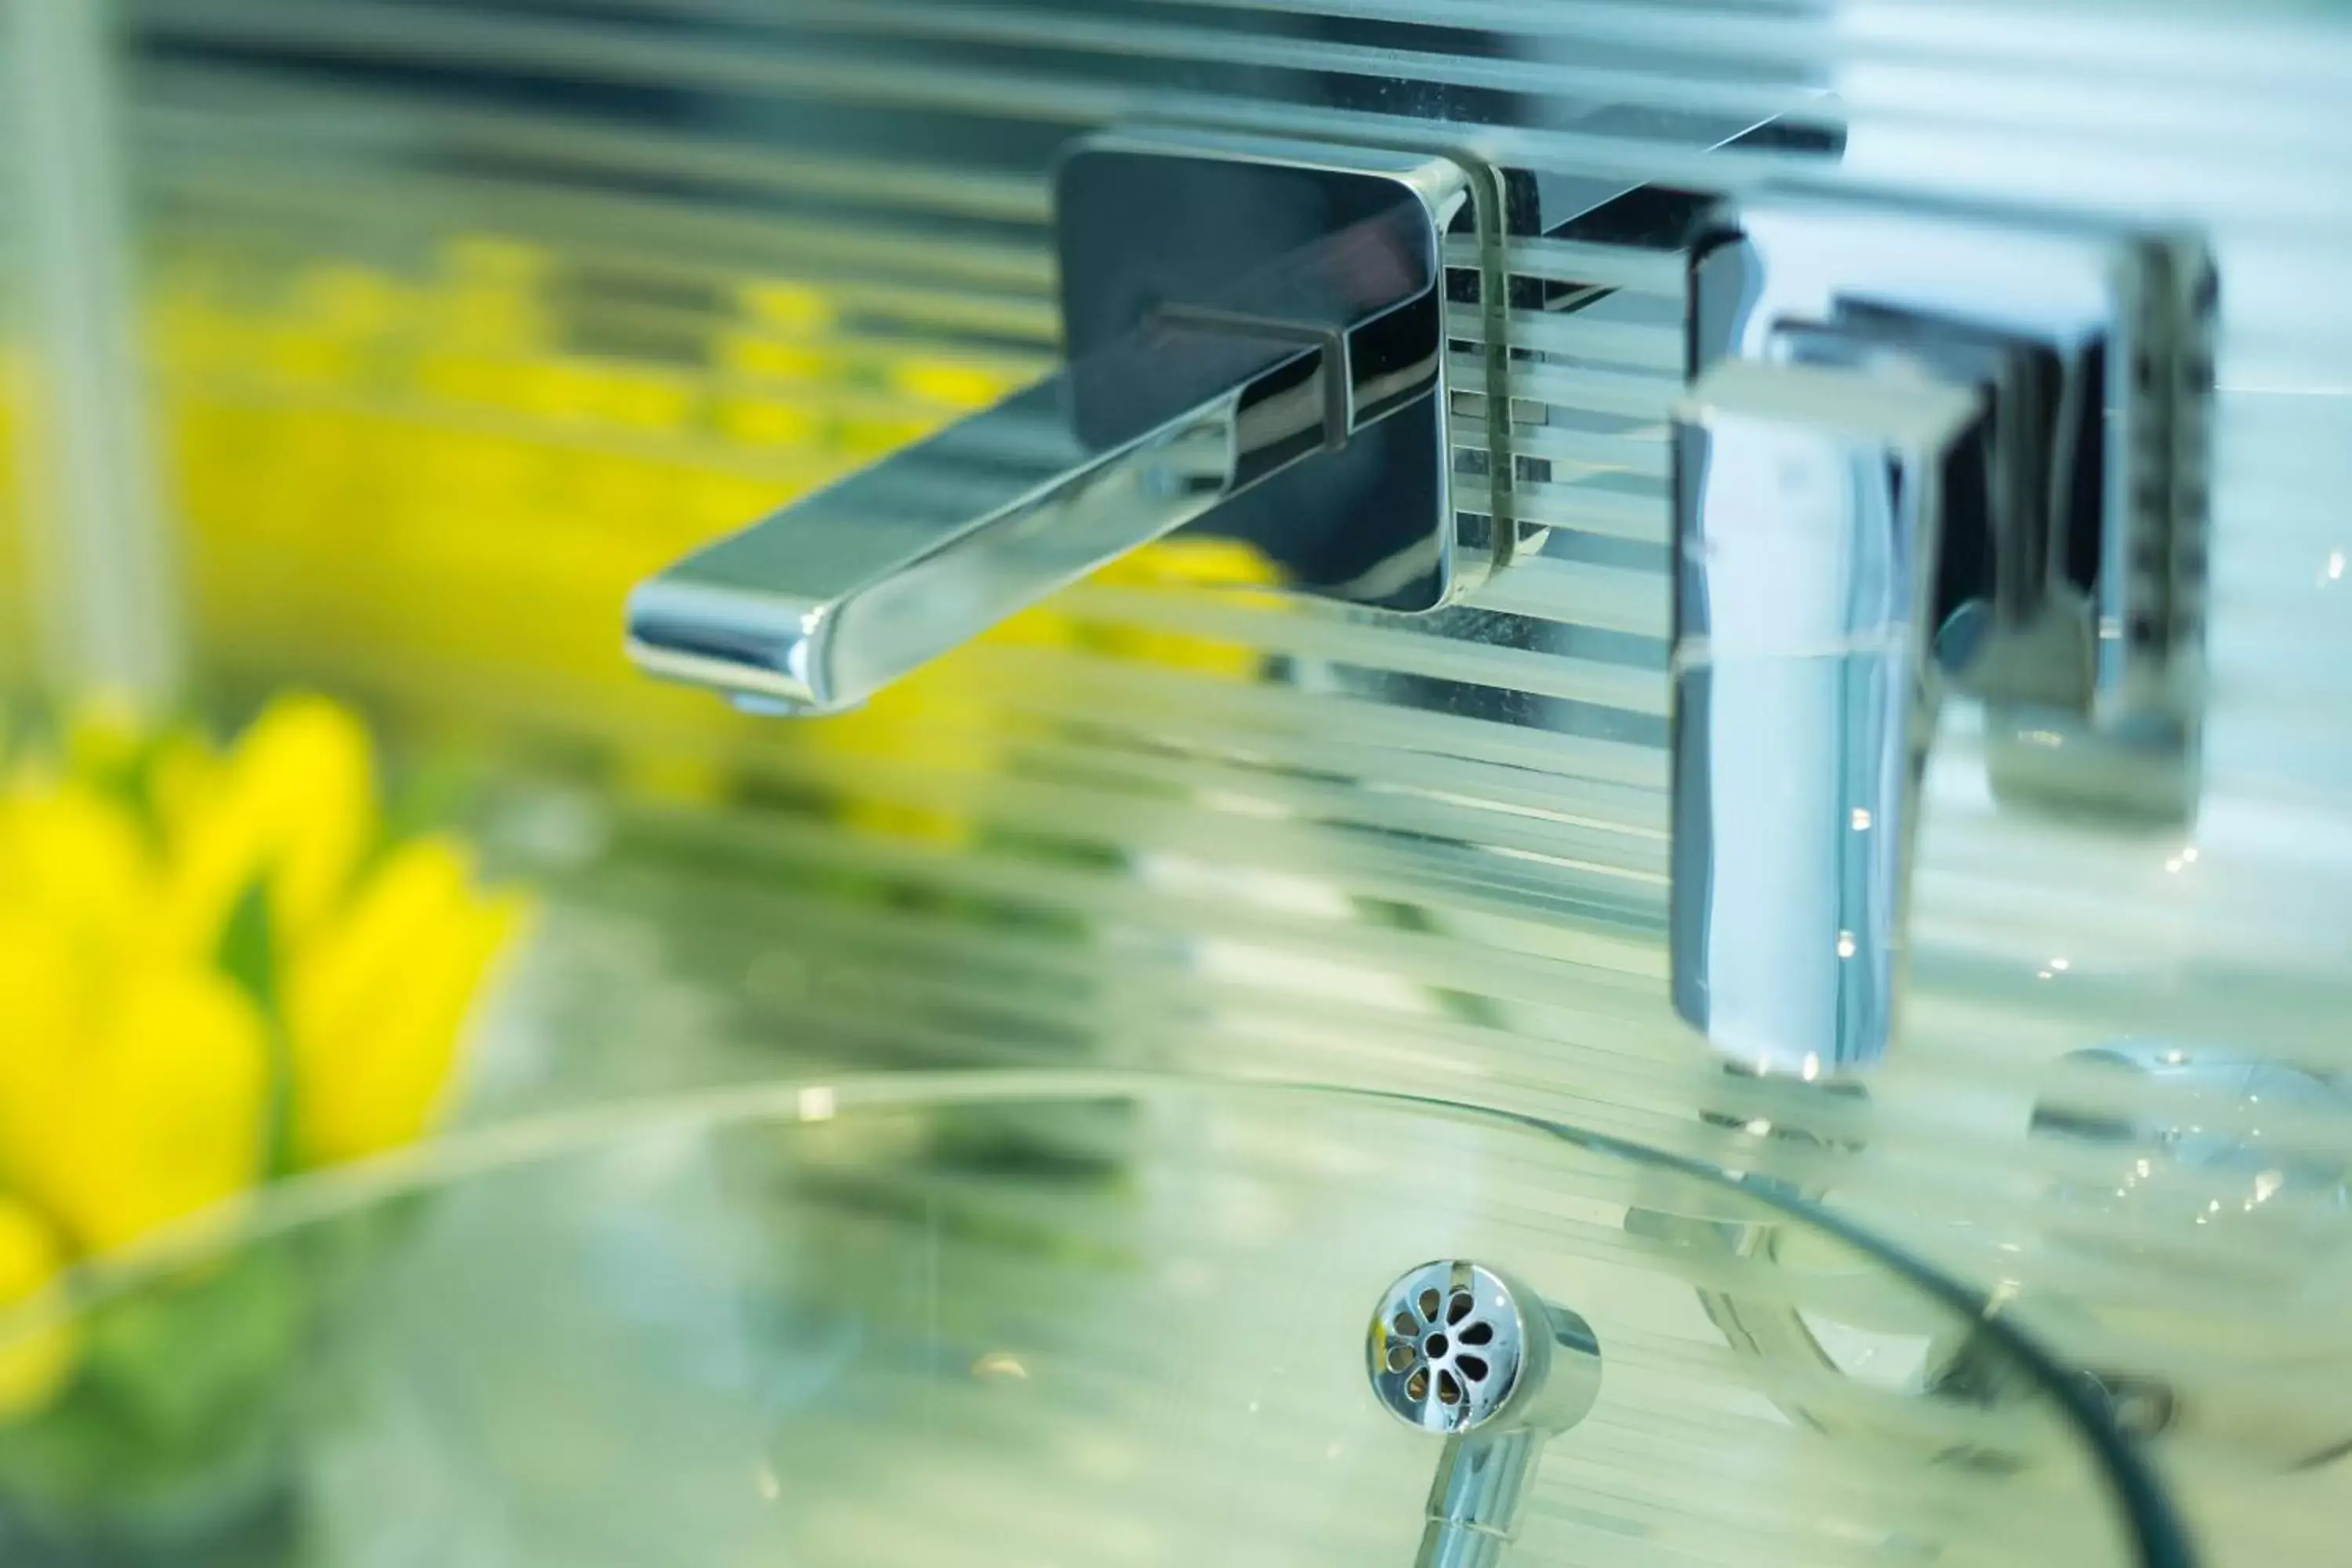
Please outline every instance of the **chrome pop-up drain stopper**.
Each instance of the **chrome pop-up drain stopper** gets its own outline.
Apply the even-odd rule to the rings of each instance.
[[[1511,1277],[1470,1261],[1441,1259],[1412,1268],[1387,1289],[1370,1325],[1367,1365],[1375,1394],[1389,1411],[1409,1425],[1449,1438],[1431,1489],[1416,1568],[1486,1568],[1500,1562],[1517,1532],[1544,1440],[1578,1424],[1591,1409],[1601,1385],[1601,1348],[1587,1321],[1574,1312],[1545,1301]]]

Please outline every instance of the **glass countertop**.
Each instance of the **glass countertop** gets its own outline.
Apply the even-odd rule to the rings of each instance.
[[[884,1075],[735,1089],[525,1120],[298,1183],[191,1224],[0,1318],[0,1362],[54,1351],[68,1369],[48,1404],[0,1426],[0,1557],[30,1563],[282,1563],[313,1568],[656,1563],[831,1567],[1414,1563],[1449,1437],[1391,1418],[1373,1392],[1384,1289],[1417,1264],[1454,1258],[1502,1270],[1598,1344],[1599,1391],[1580,1420],[1543,1438],[1512,1563],[1609,1568],[1708,1564],[2181,1564],[2190,1560],[2167,1504],[2091,1381],[2063,1368],[2002,1319],[1998,1304],[1768,1184],[1552,1121],[1381,1094],[1107,1073]]]

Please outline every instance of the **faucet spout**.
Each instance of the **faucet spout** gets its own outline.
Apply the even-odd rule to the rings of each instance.
[[[818,715],[845,709],[1075,580],[1307,461],[1372,466],[1394,480],[1385,510],[1406,527],[1351,530],[1344,497],[1296,510],[1296,550],[1269,549],[1277,564],[1316,557],[1324,592],[1349,598],[1360,583],[1381,585],[1367,602],[1433,608],[1452,593],[1455,551],[1444,427],[1446,349],[1441,236],[1468,198],[1466,175],[1444,159],[1173,133],[1158,139],[1107,138],[1066,158],[1057,188],[1069,364],[1024,391],[693,554],[637,586],[626,606],[629,655],[650,673],[715,689],[760,711]],[[1197,216],[1223,208],[1239,233],[1203,227]],[[1331,562],[1333,536],[1354,545]]]

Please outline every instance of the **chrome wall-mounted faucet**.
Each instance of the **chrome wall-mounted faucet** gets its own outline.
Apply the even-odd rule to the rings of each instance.
[[[1893,1028],[1920,777],[1945,689],[1982,698],[1995,795],[2148,824],[2187,821],[2197,798],[2205,492],[2215,278],[2197,242],[2097,223],[1850,194],[1767,192],[1730,204],[1692,257],[1692,387],[1675,420],[1672,963],[1675,1007],[1728,1058],[1756,1069],[1821,1078],[1876,1060]]]
[[[1545,1301],[1522,1283],[1482,1264],[1442,1259],[1410,1269],[1385,1290],[1371,1320],[1367,1370],[1381,1405],[1408,1425],[1448,1439],[1430,1491],[1415,1568],[1492,1568],[1502,1561],[1517,1533],[1544,1443],[1582,1421],[1597,1400],[1601,1378],[1601,1348],[1588,1322],[1576,1312]]]
[[[1469,172],[1443,156],[1186,131],[1089,137],[1063,158],[1055,175],[1056,234],[1068,365],[1035,386],[693,555],[636,588],[627,608],[630,655],[652,673],[713,687],[759,710],[819,713],[843,709],[1092,570],[1296,469],[1313,473],[1287,497],[1275,536],[1257,541],[1293,587],[1349,602],[1405,610],[1434,609],[1477,584],[1512,542],[1506,530],[1459,535],[1450,499],[1443,239],[1460,216],[1481,216]]]
[[[1415,613],[1455,603],[1528,546],[1507,502],[1520,475],[1509,420],[1486,416],[1504,398],[1513,309],[1580,309],[1610,291],[1506,278],[1502,235],[1544,231],[1598,245],[1678,231],[1706,210],[1704,199],[1594,175],[1534,174],[1494,167],[1465,148],[1444,153],[1158,127],[1105,133],[1075,142],[1054,171],[1055,227],[1066,367],[1031,388],[690,556],[638,586],[626,610],[629,654],[649,673],[711,687],[760,711],[817,714],[841,710],[1117,556],[1191,523],[1250,541],[1291,589],[1354,605]],[[1840,137],[1825,112],[1801,123],[1694,113],[1676,117],[1688,144],[1834,151]],[[1479,385],[1449,386],[1446,323],[1448,238],[1467,243],[1485,338]],[[1455,510],[1448,416],[1459,411],[1475,426],[1471,505]],[[1573,121],[1590,134],[1625,112],[1654,134],[1656,113],[1583,104]]]
[[[1995,796],[2147,823],[2181,824],[2196,803],[2214,268],[2198,241],[2114,224],[1855,192],[1764,189],[1707,212],[1703,197],[1651,192],[1634,246],[1689,246],[1688,389],[1674,422],[1672,988],[1675,1007],[1721,1053],[1750,1069],[1823,1078],[1876,1060],[1893,1038],[1920,779],[1946,689],[1981,699]],[[843,710],[1090,571],[1194,521],[1236,522],[1294,589],[1360,605],[1423,612],[1454,602],[1530,545],[1507,513],[1515,482],[1507,324],[1518,298],[1502,271],[1505,182],[1475,158],[1184,130],[1092,136],[1064,156],[1054,181],[1066,366],[1025,392],[701,551],[640,584],[628,602],[628,649],[640,666],[774,713]],[[1448,386],[1446,237],[1466,229],[1476,237],[1489,340],[1483,385]],[[1456,510],[1448,419],[1457,403],[1484,432],[1492,516]],[[1560,233],[1609,244],[1616,194],[1596,186]],[[1706,143],[1757,133],[1717,125]]]

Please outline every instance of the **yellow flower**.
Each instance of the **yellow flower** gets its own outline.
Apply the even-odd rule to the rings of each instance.
[[[60,1390],[73,1369],[78,1352],[78,1336],[70,1327],[58,1325],[11,1340],[0,1330],[0,1424],[38,1414]],[[35,1298],[61,1271],[66,1258],[58,1240],[37,1214],[22,1205],[0,1195],[0,1321],[5,1321],[10,1309]]]
[[[382,833],[369,738],[352,713],[321,698],[293,696],[272,704],[225,755],[191,735],[131,736],[118,723],[77,728],[68,755],[100,775],[56,777],[28,763],[0,785],[0,1182],[42,1213],[69,1247],[94,1254],[116,1248],[260,1182],[281,1150],[305,1165],[373,1152],[423,1133],[451,1075],[460,1026],[482,975],[515,924],[516,903],[475,895],[465,853],[449,839],[424,839],[392,851],[372,878],[362,872]],[[232,920],[257,889],[264,899],[266,942],[227,943]],[[132,782],[143,776],[152,823],[134,816]]]
[[[250,1002],[226,977],[189,964],[133,961],[128,973],[68,969],[48,983],[57,999],[37,1012],[11,1016],[5,1028],[8,1068],[0,1080],[0,1133],[5,1133],[7,1169],[16,1186],[89,1253],[109,1251],[252,1186],[263,1171],[271,1065],[265,1024]],[[12,1002],[25,994],[20,973],[9,988]]]
[[[1250,544],[1239,541],[1181,537],[1161,542],[1113,562],[1090,580],[1104,586],[1153,589],[1179,588],[1264,589],[1277,585],[1280,575],[1268,559]],[[1167,668],[1230,679],[1246,679],[1259,668],[1262,656],[1255,649],[1192,634],[1122,626],[1090,627],[1086,640],[1107,653]]]
[[[85,778],[121,773],[132,764],[146,738],[138,706],[119,693],[97,692],[84,700],[70,716],[65,738],[67,754],[76,773]]]
[[[800,742],[828,756],[903,771],[900,787],[927,781],[935,790],[970,792],[978,779],[997,769],[1024,719],[1004,702],[1004,676],[955,652],[878,691],[860,709],[807,726]],[[974,641],[981,647],[1096,651],[1217,679],[1247,679],[1262,662],[1257,651],[1193,635],[1080,623],[1059,601],[1049,600],[992,627]],[[1181,538],[1160,542],[1109,564],[1088,581],[1115,587],[1258,588],[1277,581],[1273,566],[1254,547],[1233,541]],[[866,830],[954,846],[968,840],[971,826],[956,798],[946,808],[854,794],[838,807],[843,820]]]
[[[174,732],[158,742],[149,766],[147,792],[162,840],[178,846],[194,837],[204,812],[221,795],[227,763],[207,739],[189,732]]]
[[[369,885],[294,961],[285,1002],[294,1088],[296,1154],[304,1165],[352,1159],[413,1141],[427,1128],[452,1073],[461,1026],[485,973],[515,930],[523,908],[514,898],[484,898],[472,891],[468,857],[452,839],[425,837],[394,852]]]
[[[852,763],[849,777],[869,767],[900,775],[901,788],[908,782],[951,792],[969,789],[971,780],[998,768],[1009,716],[1003,711],[1002,689],[989,673],[964,658],[950,654],[882,689],[857,709],[817,721],[793,739],[824,755]],[[845,820],[866,830],[949,845],[961,844],[970,835],[961,799],[950,793],[946,807],[854,793],[839,808]],[[1031,609],[985,631],[975,643],[990,647],[1052,648],[1068,646],[1071,632],[1066,619],[1048,609]]]
[[[127,810],[73,780],[21,788],[0,803],[0,1170],[80,1247],[104,1251],[251,1184],[262,1162],[269,1065],[266,1026],[252,1004],[205,959],[159,946],[150,922],[159,882],[153,856]]]
[[[80,951],[117,948],[136,936],[156,895],[156,872],[151,853],[135,822],[119,806],[76,780],[43,784],[26,783],[0,800],[0,906],[41,913],[47,923]]]
[[[346,708],[321,698],[302,695],[278,699],[250,725],[213,779],[196,778],[202,767],[192,761],[175,784],[195,795],[165,804],[182,814],[183,829],[168,868],[163,915],[166,940],[179,952],[208,956],[215,952],[236,901],[258,880],[267,883],[273,934],[281,944],[299,943],[330,910],[380,830],[370,743],[364,727]]]

